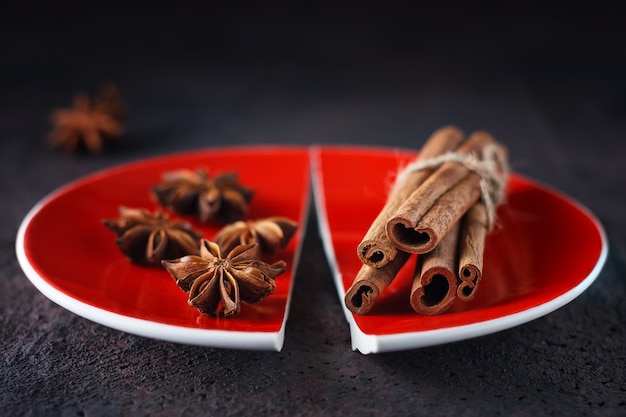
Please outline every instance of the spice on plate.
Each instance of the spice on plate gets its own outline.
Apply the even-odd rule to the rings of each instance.
[[[74,96],[73,107],[68,109],[57,109],[51,115],[51,121],[54,127],[49,136],[50,147],[59,148],[71,153],[85,150],[92,153],[97,153],[103,150],[106,143],[115,139],[121,135],[123,130],[122,119],[125,114],[125,108],[121,97],[115,85],[109,82],[101,88],[100,94],[92,100],[85,94],[81,93]]]
[[[409,253],[399,249],[388,237],[386,227],[388,221],[408,198],[414,190],[427,180],[434,170],[433,168],[420,170],[406,171],[398,176],[396,183],[383,207],[358,246],[357,253],[363,264],[358,272],[352,285],[346,292],[345,303],[349,310],[356,314],[366,314],[372,309],[378,298],[390,284],[396,275],[409,258]],[[437,157],[454,150],[464,141],[464,133],[455,126],[444,126],[431,134],[413,163],[417,163]]]
[[[276,291],[275,279],[286,270],[286,263],[281,261],[271,264],[258,260],[261,252],[258,244],[239,245],[223,256],[220,246],[214,242],[202,239],[200,249],[200,255],[189,255],[175,260],[163,260],[162,264],[174,279],[179,287],[184,291],[189,293],[188,303],[206,315],[236,316],[241,310],[241,301],[249,303],[257,303]]]
[[[436,315],[444,312],[454,303],[456,296],[458,279],[456,273],[457,248],[459,233],[459,223],[456,222],[437,246],[430,252],[420,256],[416,266],[410,298],[410,304],[416,312],[426,315]]]
[[[224,226],[215,236],[214,240],[224,252],[228,252],[238,245],[243,245],[253,243],[259,243],[260,248],[264,254],[271,254],[283,249],[287,246],[297,229],[297,223],[290,219],[283,217],[270,217],[264,219],[244,221],[242,220]]]
[[[482,277],[484,245],[485,245],[485,238],[488,231],[487,213],[484,204],[478,200],[472,207],[464,217],[462,221],[462,229],[460,239],[458,274],[460,282],[457,288],[457,296],[463,301],[469,301],[473,299]]]
[[[387,222],[387,234],[397,247],[410,253],[425,253],[431,251],[454,223],[460,219],[481,196],[481,171],[472,167],[489,158],[495,158],[486,162],[495,163],[506,158],[506,150],[494,140],[492,136],[486,132],[479,131],[472,134],[448,160],[442,159],[442,163],[424,183],[414,191]],[[495,149],[487,155],[486,149]],[[497,171],[488,175],[499,175]],[[483,194],[483,198],[489,197]]]
[[[201,233],[193,229],[189,223],[179,220],[170,221],[166,215],[158,211],[153,214],[145,209],[119,207],[120,217],[116,218],[103,220],[103,224],[117,236],[116,243],[123,254],[133,263],[148,265],[159,265],[161,260],[175,258],[189,254],[198,254],[201,237]]]
[[[157,201],[162,205],[181,215],[194,215],[203,223],[213,222],[222,223],[229,223],[243,219],[247,213],[250,202],[255,192],[239,183],[236,173],[224,173],[213,178],[203,169],[192,171],[187,169],[169,172],[164,174],[162,183],[153,187],[152,192]]]
[[[349,310],[356,314],[362,315],[368,313],[374,306],[380,296],[393,280],[409,258],[409,253],[402,251],[398,251],[395,257],[380,268],[375,268],[363,263],[353,283],[347,291],[344,298],[345,304]]]
[[[358,246],[357,253],[363,263],[375,268],[379,268],[394,259],[398,250],[397,246],[387,237],[386,225],[389,220],[417,187],[421,185],[432,173],[433,168],[413,171],[407,171],[405,175],[398,177],[383,208],[374,221]],[[435,131],[425,143],[415,162],[432,158],[453,150],[463,141],[464,135],[459,129],[453,126],[446,126]]]
[[[486,236],[493,226],[497,206],[503,202],[508,175],[507,149],[485,131],[474,132],[467,140],[457,128],[445,127],[431,135],[419,157],[400,173],[388,200],[356,251],[363,264],[345,295],[345,306],[355,314],[365,314],[371,310],[379,296],[389,285],[411,254],[419,254],[410,301],[413,308],[422,314],[439,314],[448,309],[457,297],[465,302],[473,299],[482,276],[483,258]],[[374,249],[392,246],[393,250]],[[385,233],[379,231],[383,226]]]

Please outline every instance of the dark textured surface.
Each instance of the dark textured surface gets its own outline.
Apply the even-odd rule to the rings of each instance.
[[[224,6],[192,10],[179,2],[176,6],[104,8],[66,12],[57,6],[8,8],[0,17],[0,351],[0,415],[14,416],[380,415],[514,415],[626,415],[626,193],[626,61],[619,13],[615,10],[548,3],[531,10],[526,4],[498,10],[451,4],[435,9],[319,7],[230,9]],[[148,156],[223,145],[344,143],[418,148],[433,130],[450,122],[466,130],[487,129],[508,146],[515,170],[556,187],[588,206],[606,227],[610,248],[607,264],[594,284],[579,298],[552,314],[522,326],[478,339],[418,350],[365,356],[351,351],[349,334],[322,249],[313,212],[296,280],[284,347],[281,353],[221,350],[167,343],[118,332],[83,319],[51,303],[32,286],[18,266],[14,250],[16,231],[24,215],[38,200],[58,186],[102,168]],[[52,108],[67,105],[76,90],[92,90],[106,77],[117,81],[130,107],[126,135],[98,156],[70,156],[47,149],[48,115]]]

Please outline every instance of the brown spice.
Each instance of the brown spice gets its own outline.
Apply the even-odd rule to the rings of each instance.
[[[363,315],[369,312],[374,306],[376,302],[385,289],[389,286],[399,271],[409,258],[409,254],[399,250],[393,259],[380,268],[374,268],[368,265],[363,264],[351,286],[346,292],[344,302],[347,308],[355,314]]]
[[[119,212],[121,217],[103,220],[103,224],[117,235],[116,243],[120,250],[131,262],[148,265],[159,265],[161,260],[174,258],[188,254],[199,254],[199,243],[202,235],[193,229],[189,223],[178,220],[170,221],[165,214],[157,211],[153,214],[144,209],[120,207]]]
[[[495,209],[504,199],[506,182],[508,178],[507,150],[486,132],[475,132],[454,151],[448,151],[414,161],[401,173],[394,189],[384,208],[370,228],[366,236],[379,236],[377,241],[362,241],[357,250],[363,264],[351,286],[346,292],[344,302],[347,308],[355,314],[365,314],[371,310],[378,298],[395,277],[412,253],[419,254],[410,300],[413,310],[427,315],[444,313],[458,297],[465,302],[472,299],[482,278],[483,256],[486,235],[494,223]],[[404,201],[395,201],[406,189],[405,181],[417,173],[425,176],[412,192],[403,195]],[[435,132],[434,137],[443,132],[454,133],[454,128],[447,127]],[[380,223],[385,223],[386,241],[380,235]],[[390,215],[389,208],[395,205],[398,209]]]
[[[286,265],[283,260],[270,265],[259,260],[260,249],[258,244],[241,245],[236,247],[223,258],[220,247],[216,243],[202,239],[199,256],[191,255],[173,260],[163,260],[162,264],[176,281],[178,286],[184,291],[189,293],[188,301],[191,306],[196,307],[202,314],[211,315],[236,316],[241,310],[240,302],[257,303],[276,291],[275,278],[285,271]]]
[[[476,185],[474,175],[469,175],[453,187],[436,202],[423,216],[411,232],[406,235],[407,239],[403,241],[404,246],[413,245],[410,252],[421,253],[427,253],[434,249],[452,226],[459,221],[468,208],[472,206],[480,197],[480,188]]]
[[[481,195],[481,177],[459,162],[446,162],[439,167],[421,186],[417,188],[388,221],[386,227],[388,237],[398,248],[413,253],[426,253],[432,250],[443,237],[452,224],[462,216]],[[491,135],[486,132],[475,132],[470,137],[455,153],[459,155],[475,155],[480,158],[483,150],[488,146],[497,146]]]
[[[485,239],[487,232],[487,215],[485,207],[481,202],[476,202],[463,218],[461,230],[459,250],[459,261],[458,274],[461,281],[457,289],[457,297],[463,301],[469,301],[473,299],[482,277],[484,246],[485,248]]]
[[[99,96],[92,100],[84,94],[77,94],[74,98],[72,108],[55,110],[51,116],[51,121],[54,127],[49,136],[50,147],[59,148],[71,153],[85,150],[92,153],[101,152],[106,143],[115,139],[121,135],[123,129],[121,119],[125,113],[123,102],[116,87],[112,84],[106,84],[102,89]]]
[[[449,230],[439,244],[431,252],[419,256],[410,297],[410,304],[415,311],[425,315],[436,315],[444,312],[455,302],[458,279],[456,274],[457,256],[457,245],[459,237],[459,225],[457,221]]]
[[[287,246],[295,233],[297,228],[297,223],[290,219],[283,217],[272,217],[264,219],[243,221],[238,221],[227,225],[222,228],[215,237],[214,240],[220,247],[223,252],[228,252],[238,245],[243,245],[253,243],[258,243],[261,249],[264,254],[271,254],[283,249]]]
[[[394,259],[398,251],[398,247],[387,236],[386,226],[389,219],[407,199],[415,189],[427,179],[433,170],[421,170],[409,174],[398,180],[381,211],[375,219],[358,246],[357,253],[363,263],[372,267],[379,268]],[[447,126],[439,129],[432,134],[424,145],[416,161],[429,159],[453,150],[462,142],[464,135],[457,127]]]
[[[162,183],[153,187],[152,192],[159,204],[171,209],[175,212],[182,215],[196,215],[202,223],[214,222],[223,223],[230,223],[244,218],[247,213],[249,204],[253,196],[254,191],[237,182],[237,173],[227,173],[211,178],[204,169],[199,169],[195,172],[188,170],[182,170],[169,172],[164,175]]]

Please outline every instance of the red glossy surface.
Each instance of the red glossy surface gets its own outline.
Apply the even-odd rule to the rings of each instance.
[[[445,314],[434,316],[422,316],[412,310],[409,303],[411,277],[416,257],[410,259],[368,315],[353,317],[363,333],[378,335],[424,331],[475,323],[499,318],[535,307],[554,299],[580,284],[590,273],[596,265],[603,247],[602,235],[594,219],[577,205],[563,196],[520,176],[513,175],[509,181],[506,204],[499,207],[497,228],[487,237],[483,280],[473,301],[467,302],[457,301]],[[327,216],[332,242],[345,289],[349,288],[361,265],[356,253],[356,247],[383,205],[388,191],[398,171],[415,157],[416,153],[405,151],[325,147],[320,149],[319,162],[323,175],[323,185]]]
[[[130,317],[183,327],[239,331],[277,332],[282,326],[293,277],[294,254],[302,238],[309,193],[308,151],[303,148],[261,148],[221,149],[193,152],[151,159],[130,164],[87,177],[62,189],[47,199],[28,225],[24,237],[24,250],[29,262],[36,272],[53,287],[73,298],[104,310]],[[252,219],[279,215],[294,219],[302,226],[286,249],[275,256],[288,262],[288,270],[276,279],[276,292],[258,304],[242,304],[241,315],[228,319],[203,316],[195,308],[187,306],[187,295],[180,290],[167,272],[159,267],[138,266],[128,262],[115,245],[114,234],[101,224],[102,219],[118,217],[118,206],[139,207],[155,210],[158,206],[149,194],[150,186],[160,183],[163,172],[181,169],[196,169],[203,166],[213,175],[225,172],[237,171],[241,183],[255,190],[248,218]],[[189,221],[210,240],[220,227],[200,225],[192,218],[179,216],[166,210],[172,219],[183,218]]]

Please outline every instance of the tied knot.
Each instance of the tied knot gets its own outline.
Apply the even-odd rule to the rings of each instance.
[[[435,169],[446,163],[451,162],[460,164],[469,170],[477,174],[480,178],[481,199],[485,207],[487,215],[487,228],[491,230],[495,222],[495,214],[497,206],[504,200],[505,194],[505,188],[509,174],[509,169],[505,152],[501,147],[495,144],[491,144],[482,149],[482,155],[478,156],[471,154],[466,155],[455,152],[448,152],[435,157],[425,159],[416,161],[405,167],[398,175],[396,181],[396,185],[404,181],[410,173],[427,169]]]

